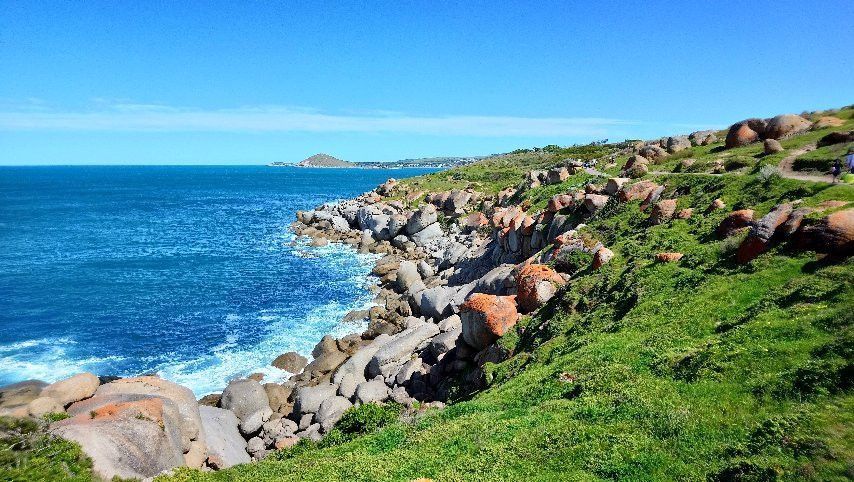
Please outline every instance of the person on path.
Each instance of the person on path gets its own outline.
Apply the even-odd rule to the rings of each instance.
[[[846,158],[847,167],[849,172],[850,173],[854,174],[854,147],[850,148],[849,149]]]
[[[837,183],[839,177],[841,173],[841,165],[839,160],[838,159],[834,161],[833,169],[832,167],[831,173],[833,178],[832,184],[833,183]]]

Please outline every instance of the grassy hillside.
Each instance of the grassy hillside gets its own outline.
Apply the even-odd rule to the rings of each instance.
[[[854,259],[818,261],[813,253],[795,253],[778,246],[745,266],[733,260],[740,238],[719,241],[713,232],[730,209],[753,208],[759,217],[777,203],[801,199],[808,207],[829,199],[854,203],[854,188],[776,178],[764,182],[755,176],[670,174],[653,177],[668,187],[663,197],[679,197],[679,207],[695,207],[697,215],[652,227],[637,203],[610,203],[591,220],[585,230],[608,245],[617,255],[603,270],[578,272],[557,297],[502,338],[501,342],[513,355],[508,361],[486,367],[487,388],[442,410],[419,414],[349,442],[303,443],[259,463],[212,474],[180,470],[173,480],[406,480],[425,477],[437,480],[849,480],[854,474],[854,333]],[[678,251],[686,254],[679,263],[654,263],[655,252]],[[722,198],[729,208],[703,215],[704,208],[715,198]],[[493,170],[484,164],[466,167],[479,177]],[[540,156],[530,156],[526,169],[547,162]],[[583,173],[567,180],[564,186],[585,181]],[[545,193],[527,192],[540,203]]]

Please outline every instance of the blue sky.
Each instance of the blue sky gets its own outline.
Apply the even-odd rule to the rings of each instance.
[[[853,1],[585,2],[467,2],[101,1],[3,1],[0,5],[0,164],[249,164],[300,160],[319,151],[354,161],[497,153],[521,147],[654,137],[726,125],[745,117],[830,108],[854,103],[854,5]]]

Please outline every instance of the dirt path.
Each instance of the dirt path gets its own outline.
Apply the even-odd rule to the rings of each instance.
[[[806,173],[793,170],[793,164],[796,158],[817,148],[816,143],[812,143],[791,151],[778,165],[779,172],[782,177],[806,181],[832,183],[832,177],[828,174]]]

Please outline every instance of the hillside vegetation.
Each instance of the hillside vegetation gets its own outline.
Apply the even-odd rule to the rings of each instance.
[[[715,234],[718,225],[733,210],[752,208],[759,218],[784,201],[812,207],[834,199],[837,210],[854,207],[854,187],[760,174],[763,165],[777,166],[788,152],[764,155],[762,143],[724,150],[719,142],[671,155],[645,176],[667,187],[661,198],[677,198],[678,209],[693,208],[695,215],[652,226],[638,201],[609,203],[586,220],[582,232],[605,243],[616,254],[612,262],[595,271],[583,263],[549,303],[521,321],[498,342],[511,354],[507,361],[485,365],[485,388],[475,393],[452,392],[452,401],[444,410],[409,410],[400,419],[346,436],[334,429],[320,442],[303,441],[260,462],[211,473],[180,469],[168,480],[406,480],[425,478],[441,481],[508,480],[851,480],[854,470],[854,259],[821,257],[779,244],[747,264],[736,262],[736,251],[746,233],[721,240]],[[598,143],[587,146],[520,151],[440,173],[403,180],[403,195],[417,204],[420,193],[468,188],[492,195],[518,183],[527,171],[555,166],[565,158],[598,159],[600,174],[581,171],[559,184],[520,190],[513,198],[531,212],[541,210],[550,197],[617,173],[630,155],[625,144]],[[842,121],[840,125],[807,132],[781,141],[786,151],[813,143],[830,131],[852,129],[852,108],[830,113]],[[679,263],[654,262],[660,251],[684,253]],[[705,211],[716,198],[724,201],[726,209]],[[723,175],[711,175],[719,159],[724,164]],[[694,158],[689,169],[680,160]]]

